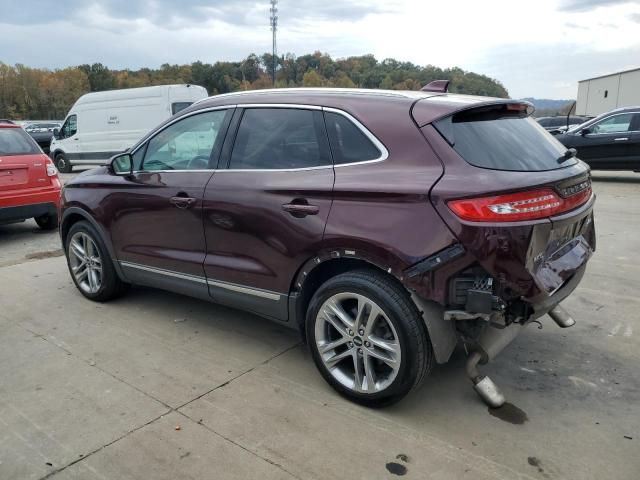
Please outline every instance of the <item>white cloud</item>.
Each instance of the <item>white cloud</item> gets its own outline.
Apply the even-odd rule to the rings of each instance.
[[[502,81],[513,96],[574,97],[578,79],[640,65],[640,38],[637,34],[640,2],[617,0],[547,0],[525,1],[499,0],[444,2],[426,2],[422,0],[350,0],[334,3],[305,0],[280,0],[279,51],[301,54],[322,50],[336,57],[372,53],[381,60],[386,57],[445,67],[457,66],[492,76]],[[0,25],[5,41],[0,44],[0,61],[52,68],[98,61],[115,68],[153,66],[161,64],[240,59],[251,53],[270,51],[270,34],[268,22],[268,3],[250,0],[232,1],[104,0],[100,2],[82,2],[82,8],[72,8],[74,2],[35,1],[16,9],[14,0],[0,0]],[[42,11],[58,12],[61,17],[49,21],[43,26]],[[45,3],[70,6],[67,10],[49,6]],[[27,15],[29,8],[34,8],[33,17]],[[39,18],[39,24],[29,18]]]

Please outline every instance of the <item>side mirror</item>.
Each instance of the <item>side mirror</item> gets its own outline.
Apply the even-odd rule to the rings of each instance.
[[[592,133],[591,129],[588,127],[584,128],[580,131],[580,133],[583,137],[584,136],[589,134]]]
[[[60,129],[58,128],[54,128],[52,134],[53,132],[53,136],[55,139],[59,139],[60,137]]]
[[[128,175],[132,174],[133,170],[133,159],[130,153],[124,153],[112,157],[110,165],[113,172],[117,175]]]

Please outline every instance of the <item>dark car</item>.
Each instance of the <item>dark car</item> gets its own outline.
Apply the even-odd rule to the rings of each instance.
[[[588,117],[578,116],[570,116],[567,120],[567,116],[556,116],[552,117],[540,117],[535,120],[548,131],[560,133],[562,131],[585,122],[589,119]]]
[[[39,123],[33,123],[24,127],[25,131],[35,140],[45,153],[48,153],[55,129],[59,129],[61,125],[60,123],[50,122],[43,122]]]
[[[614,110],[604,114],[571,129],[565,133],[555,137],[567,147],[576,149],[578,157],[590,165],[592,169],[609,170],[629,170],[640,171],[640,107],[627,107]]]
[[[569,326],[574,322],[558,305],[578,286],[595,246],[592,191],[588,166],[575,158],[530,117],[531,105],[517,101],[426,92],[397,92],[327,89],[286,89],[221,95],[196,103],[154,130],[128,152],[114,157],[111,165],[92,170],[66,183],[63,196],[61,235],[73,281],[86,298],[104,302],[122,293],[131,284],[152,286],[251,311],[303,332],[320,373],[341,395],[370,406],[397,401],[422,382],[435,363],[446,363],[460,339],[471,353],[466,367],[479,395],[493,407],[505,401],[491,380],[478,372],[477,366],[490,360],[533,320],[549,312],[558,325]]]

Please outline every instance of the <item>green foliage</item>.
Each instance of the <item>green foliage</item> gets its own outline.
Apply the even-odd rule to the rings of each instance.
[[[211,95],[241,90],[272,88],[272,55],[266,53],[260,56],[252,54],[240,62],[219,62],[208,64],[198,61],[188,65],[162,65],[159,69],[113,70],[99,63],[57,70],[35,69],[18,64],[13,66],[0,62],[0,118],[31,119],[62,118],[76,99],[87,92],[165,84],[188,83],[204,86]],[[488,77],[456,68],[442,69],[431,65],[421,66],[393,59],[377,60],[372,54],[334,60],[329,55],[316,52],[298,57],[290,53],[276,59],[276,87],[326,87],[418,90],[432,80],[450,79],[450,92],[499,97],[507,97],[508,93],[501,83]]]

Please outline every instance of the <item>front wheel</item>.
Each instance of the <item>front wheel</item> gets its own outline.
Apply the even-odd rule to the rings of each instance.
[[[400,400],[421,383],[433,366],[433,350],[420,314],[407,292],[392,278],[374,271],[362,270],[339,275],[329,280],[320,287],[311,300],[306,319],[306,334],[316,366],[327,382],[342,395],[358,403],[372,407],[388,405]]]
[[[114,267],[113,262],[99,234],[91,224],[85,221],[81,221],[73,224],[66,237],[65,250],[69,270],[74,283],[80,292],[88,299],[101,302],[110,300],[124,293],[128,285],[120,280]]]
[[[55,155],[54,163],[56,167],[59,172],[64,173],[71,173],[73,168],[71,164],[67,158],[61,152]]]

